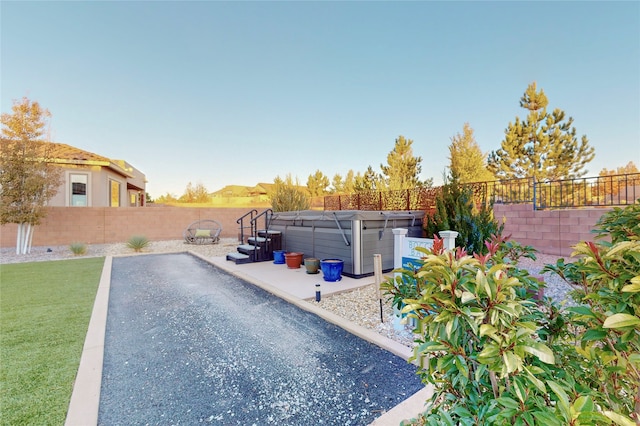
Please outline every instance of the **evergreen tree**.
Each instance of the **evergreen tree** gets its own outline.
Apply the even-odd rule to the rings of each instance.
[[[543,90],[537,91],[536,82],[529,85],[520,101],[520,106],[529,112],[525,121],[516,116],[515,123],[509,123],[499,150],[491,152],[488,159],[488,168],[499,179],[509,179],[531,177],[538,181],[578,178],[586,174],[585,165],[594,158],[594,149],[589,144],[585,135],[578,141],[572,117],[565,119],[565,112],[556,108],[550,114],[547,110],[548,100]]]
[[[457,177],[452,174],[445,183],[436,197],[436,210],[426,216],[426,221],[424,227],[427,236],[431,237],[439,231],[450,230],[457,231],[456,246],[465,248],[470,253],[486,253],[484,242],[490,239],[492,235],[501,235],[505,224],[500,225],[494,220],[492,209],[482,204],[479,209],[474,206],[472,189],[468,186],[461,185]]]
[[[336,194],[343,194],[344,192],[344,181],[341,175],[337,173],[333,176],[332,183],[331,193]]]
[[[421,172],[421,157],[414,157],[411,145],[413,141],[409,139],[405,139],[404,136],[399,136],[395,141],[395,145],[393,149],[387,156],[387,165],[380,164],[386,190],[412,189],[418,187],[424,186],[424,183],[420,181],[419,176]]]
[[[325,175],[318,169],[313,175],[309,175],[307,182],[307,187],[312,197],[320,196],[324,195],[328,192],[328,188],[330,184],[329,178]]]
[[[464,123],[463,134],[457,133],[451,140],[451,145],[449,146],[450,158],[450,169],[451,173],[457,175],[460,183],[483,182],[494,180],[494,175],[486,168],[486,155],[481,150],[475,139],[473,130],[468,123]]]
[[[343,193],[347,194],[351,194],[355,193],[355,174],[354,172],[351,168],[347,173],[344,179],[343,189]]]
[[[30,252],[34,225],[38,225],[46,213],[46,204],[57,192],[62,180],[62,170],[52,164],[52,144],[46,140],[47,125],[51,114],[40,106],[38,102],[32,102],[25,97],[20,101],[14,101],[12,114],[5,113],[1,114],[2,130],[2,138],[0,146],[0,224],[14,223],[18,225],[16,248],[16,254],[26,254]]]
[[[354,191],[357,192],[372,191],[380,189],[383,185],[381,183],[383,178],[378,174],[374,172],[373,168],[369,165],[367,169],[363,175],[358,172],[354,179]]]

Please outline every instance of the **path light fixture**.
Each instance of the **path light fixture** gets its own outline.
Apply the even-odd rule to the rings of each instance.
[[[315,298],[316,302],[320,302],[321,300],[321,294],[320,285],[319,283],[314,286],[316,287]]]

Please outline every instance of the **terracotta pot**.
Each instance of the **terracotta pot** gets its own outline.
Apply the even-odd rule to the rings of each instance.
[[[320,260],[316,258],[307,258],[303,261],[305,266],[307,274],[315,274],[319,273],[320,264]]]
[[[289,252],[291,253],[286,253],[284,254],[285,260],[287,267],[291,269],[295,269],[300,268],[302,262],[303,254],[304,253],[296,252]]]

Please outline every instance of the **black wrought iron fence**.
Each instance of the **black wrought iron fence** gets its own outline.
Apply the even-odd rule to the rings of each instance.
[[[465,186],[471,188],[476,205],[491,205],[495,203],[511,204],[516,203],[532,203],[535,209],[546,209],[619,206],[633,203],[640,198],[640,173],[593,177],[540,182],[536,182],[531,178],[500,181],[481,182],[465,184]],[[419,188],[396,191],[367,191],[354,194],[324,196],[324,210],[418,210],[430,212],[435,209],[437,195],[441,190],[441,186],[432,188]]]

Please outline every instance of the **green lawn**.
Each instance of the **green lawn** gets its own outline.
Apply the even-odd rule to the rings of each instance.
[[[70,260],[0,265],[0,425],[62,425],[64,422],[103,265],[105,258],[87,258]]]

